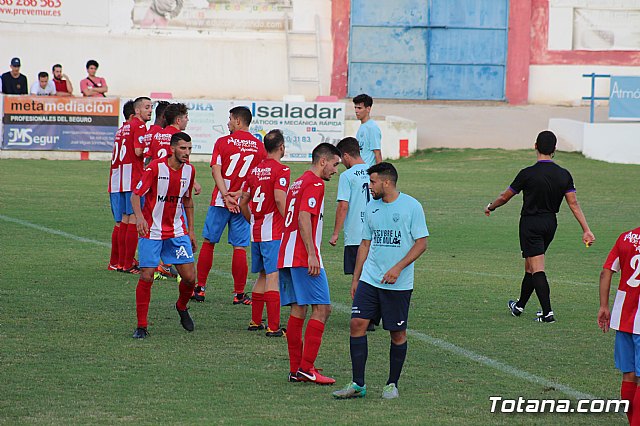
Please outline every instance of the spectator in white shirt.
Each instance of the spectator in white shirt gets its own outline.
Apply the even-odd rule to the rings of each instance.
[[[55,86],[53,82],[49,80],[49,76],[48,73],[43,71],[38,74],[38,79],[39,81],[33,84],[30,91],[31,95],[55,95],[56,91]]]

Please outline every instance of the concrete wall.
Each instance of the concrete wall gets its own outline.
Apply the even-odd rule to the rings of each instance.
[[[85,64],[88,59],[96,59],[100,64],[98,75],[106,78],[110,96],[132,96],[147,95],[151,92],[172,92],[176,97],[191,98],[237,99],[250,98],[280,101],[288,92],[286,43],[284,31],[209,31],[132,29],[131,20],[132,0],[109,0],[109,28],[15,23],[0,23],[0,69],[9,69],[9,60],[16,55],[22,59],[22,73],[28,77],[30,84],[34,82],[39,71],[50,71],[53,63],[61,63],[72,81],[75,93],[79,94],[79,81],[86,76]],[[293,0],[293,29],[313,30],[314,14],[320,17],[321,53],[321,78],[324,95],[329,93],[332,62],[331,25],[331,3],[324,0]],[[303,94],[309,101],[319,95],[316,84],[302,84],[293,88],[292,92]],[[299,37],[296,45],[305,51],[310,45]],[[315,74],[316,63],[299,64]]]

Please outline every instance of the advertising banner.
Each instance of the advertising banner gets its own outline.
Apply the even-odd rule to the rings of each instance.
[[[612,76],[610,80],[609,120],[630,121],[640,121],[640,76]]]
[[[181,102],[186,104],[189,109],[189,121],[186,131],[192,138],[193,154],[212,154],[216,139],[229,134],[228,126],[229,110],[236,106],[244,106],[251,110],[253,119],[249,130],[260,140],[271,130],[276,128],[282,130],[285,139],[286,155],[283,161],[308,161],[315,146],[323,141],[336,145],[344,135],[345,103],[307,102],[296,102],[290,103],[267,101],[257,101],[173,99],[169,102]]]
[[[0,22],[46,24],[97,27],[109,27],[109,0],[0,0]]]
[[[118,128],[119,98],[87,98],[35,96],[5,96],[3,108],[3,135],[2,148],[17,150],[58,150],[81,151],[111,151],[115,132]]]

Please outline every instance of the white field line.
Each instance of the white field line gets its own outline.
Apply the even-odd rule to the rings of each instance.
[[[445,351],[450,352],[522,380],[526,381],[542,386],[555,389],[570,397],[577,399],[602,399],[593,395],[581,392],[570,387],[529,373],[517,368],[453,344],[445,340],[433,337],[415,330],[407,329],[408,335],[421,341]],[[49,228],[19,219],[6,216],[0,214],[0,219],[44,232],[78,241],[106,247],[110,247],[109,243],[99,241],[74,235],[63,231]],[[333,307],[343,313],[350,314],[351,310],[349,306],[339,303],[333,302]],[[213,270],[214,274],[228,278],[232,277],[231,273],[221,271]]]

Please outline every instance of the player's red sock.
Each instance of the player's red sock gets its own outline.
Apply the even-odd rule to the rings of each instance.
[[[310,319],[307,324],[304,339],[304,347],[300,369],[307,371],[314,367],[314,364],[317,357],[322,340],[322,337],[325,327],[324,323],[314,319]]]
[[[290,315],[287,326],[287,340],[290,364],[290,371],[295,374],[300,366],[303,350],[302,331],[305,319],[292,316]]]
[[[622,381],[620,394],[622,400],[629,400],[629,409],[626,414],[628,419],[629,423],[632,424],[633,415],[634,401],[636,393],[638,386],[635,382]]]
[[[202,287],[206,286],[208,275],[212,267],[213,261],[215,244],[213,243],[203,242],[198,256],[197,265],[197,285]]]
[[[118,224],[115,224],[112,231],[111,242],[111,249],[110,262],[109,260],[110,265],[117,266],[119,261],[119,228],[120,228]]]
[[[262,318],[265,302],[265,297],[264,293],[258,293],[254,291],[252,294],[252,321],[256,324],[261,324]]]
[[[128,228],[128,224],[121,222],[118,231],[118,265],[122,268],[125,262],[126,248],[126,237]]]
[[[193,293],[195,286],[195,282],[189,283],[185,283],[185,280],[182,280],[179,285],[179,296],[176,305],[179,310],[186,310],[188,306],[187,306],[190,299]]]
[[[245,249],[233,249],[232,266],[232,274],[234,282],[234,293],[239,294],[244,292],[245,287],[248,274],[247,256]]]
[[[125,263],[126,264],[122,265],[125,270],[129,269],[133,266],[133,262],[135,255],[137,247],[138,241],[138,235],[137,228],[135,223],[129,223],[127,226],[126,242],[125,247],[126,252],[125,255]]]
[[[138,327],[142,328],[146,328],[148,324],[147,319],[151,295],[151,289],[153,282],[149,282],[139,279],[136,289],[136,310],[138,323]]]
[[[278,291],[269,291],[264,294],[264,299],[266,306],[268,322],[268,326],[272,331],[276,331],[280,326],[280,295]],[[255,297],[254,302],[255,304]]]

